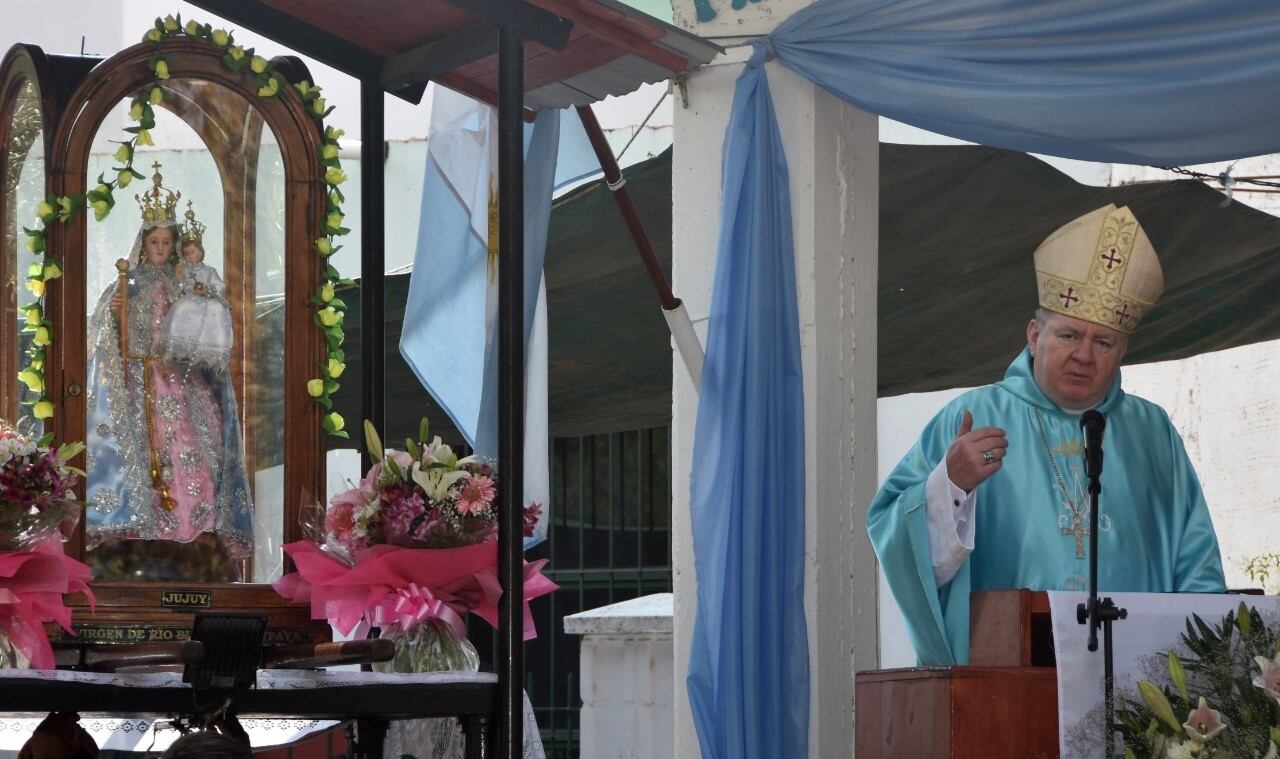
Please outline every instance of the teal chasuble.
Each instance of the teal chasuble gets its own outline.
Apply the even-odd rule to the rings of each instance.
[[[917,443],[891,473],[871,505],[867,523],[870,536],[890,588],[903,611],[911,640],[922,665],[962,664],[968,661],[969,591],[1015,588],[1087,590],[1089,517],[1079,416],[1063,411],[1041,393],[1033,378],[1030,352],[1024,349],[999,383],[973,390],[951,401],[926,427]],[[1099,521],[1099,591],[1174,592],[1221,592],[1226,590],[1218,545],[1201,487],[1177,432],[1160,406],[1121,391],[1119,374],[1099,410],[1107,416]],[[974,550],[952,580],[940,589],[934,579],[927,524],[926,481],[954,439],[965,410],[972,411],[974,428],[991,425],[1005,429],[1009,445],[1003,467],[978,486],[974,522]]]

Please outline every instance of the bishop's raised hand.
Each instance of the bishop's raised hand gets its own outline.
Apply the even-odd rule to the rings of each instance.
[[[1001,468],[1008,446],[1005,430],[997,427],[987,427],[973,428],[973,415],[966,409],[956,435],[946,453],[947,476],[952,483],[968,492],[972,492],[977,486]]]

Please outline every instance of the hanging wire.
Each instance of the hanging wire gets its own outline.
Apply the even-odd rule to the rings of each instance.
[[[1271,188],[1280,188],[1280,182],[1270,181],[1261,178],[1245,177],[1233,177],[1229,174],[1235,163],[1221,174],[1215,175],[1180,167],[1157,166],[1156,168],[1203,181],[1212,181],[1223,184],[1224,188],[1228,185],[1248,184]]]
[[[649,121],[653,116],[658,108],[670,93],[670,87],[662,92],[661,96],[628,141],[617,155],[616,160],[620,161],[627,150],[647,125]]]

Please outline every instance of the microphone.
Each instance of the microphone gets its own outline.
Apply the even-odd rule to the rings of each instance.
[[[1106,423],[1106,419],[1104,415],[1096,410],[1090,409],[1082,414],[1080,421],[1080,426],[1084,433],[1085,441],[1085,473],[1087,477],[1095,480],[1101,477],[1103,463],[1102,438]]]

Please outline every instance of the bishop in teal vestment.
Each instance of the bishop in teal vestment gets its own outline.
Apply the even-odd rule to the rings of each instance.
[[[1023,349],[999,383],[970,391],[950,402],[926,427],[919,441],[891,473],[871,505],[868,521],[870,535],[889,585],[904,614],[911,639],[922,665],[963,664],[968,660],[969,600],[970,591],[1013,588],[1087,590],[1088,507],[1079,414],[1063,411],[1040,391],[1033,376],[1030,351]],[[1099,520],[1099,591],[1222,592],[1225,588],[1218,544],[1199,482],[1187,457],[1181,438],[1160,406],[1122,391],[1119,374],[1098,410],[1107,416]],[[935,583],[926,517],[925,484],[955,436],[965,410],[972,412],[975,425],[1002,426],[1010,443],[1002,468],[980,485],[972,554],[943,588]],[[1049,453],[1069,491],[1072,505],[1063,496]]]
[[[902,610],[920,662],[929,666],[967,663],[970,591],[1013,588],[1088,590],[1089,511],[1079,413],[1093,407],[1106,416],[1098,522],[1098,592],[1223,592],[1225,585],[1218,544],[1201,488],[1178,433],[1161,407],[1122,391],[1119,368],[1133,331],[1164,290],[1156,252],[1130,209],[1108,205],[1067,223],[1048,237],[1034,253],[1039,309],[1027,328],[1028,347],[1010,365],[1003,380],[953,399],[927,426],[918,442],[892,472],[869,507],[868,530],[889,585]]]

